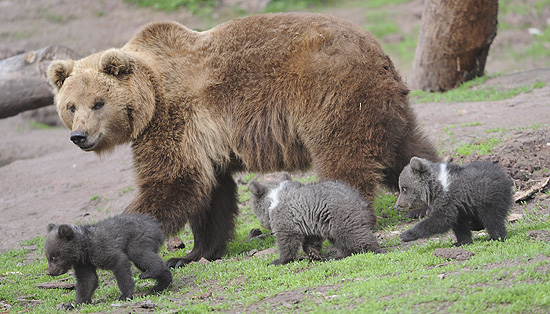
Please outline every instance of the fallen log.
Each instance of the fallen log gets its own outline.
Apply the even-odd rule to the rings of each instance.
[[[31,51],[11,57],[6,59],[0,60],[0,118],[4,118],[12,116],[24,111],[44,107],[53,103],[53,92],[47,81],[46,73],[48,67],[52,60],[61,59],[80,59],[77,53],[70,49],[62,46],[49,46],[38,50]]]

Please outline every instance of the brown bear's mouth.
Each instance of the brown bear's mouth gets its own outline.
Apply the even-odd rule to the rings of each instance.
[[[101,134],[99,134],[95,140],[88,143],[86,143],[86,142],[80,145],[78,145],[80,149],[84,150],[85,151],[89,151],[93,150],[93,149],[97,144],[98,143],[101,136]]]

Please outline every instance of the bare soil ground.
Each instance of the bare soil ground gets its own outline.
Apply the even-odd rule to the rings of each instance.
[[[0,209],[2,216],[0,223],[0,252],[13,248],[21,241],[45,234],[46,225],[50,222],[67,223],[95,221],[120,212],[129,204],[135,192],[130,147],[120,147],[111,155],[101,158],[92,153],[84,153],[69,141],[69,131],[61,127],[46,129],[32,123],[31,114],[26,113],[0,121]],[[497,36],[487,63],[487,71],[491,73],[533,69],[489,79],[485,84],[509,87],[528,85],[538,81],[547,83],[545,87],[503,101],[465,103],[437,103],[415,104],[414,108],[426,133],[444,154],[448,154],[458,142],[475,143],[495,135],[486,131],[500,127],[501,143],[491,154],[465,156],[463,160],[485,159],[499,162],[514,179],[519,189],[524,190],[550,176],[550,75],[549,60],[525,60],[518,64],[505,63],[498,58],[505,55],[504,48],[512,44],[527,45],[525,34],[513,29]],[[161,12],[146,8],[139,8],[123,1],[45,0],[40,1],[0,0],[0,58],[54,44],[64,45],[84,56],[97,51],[123,45],[142,24],[158,20],[176,20],[194,28],[204,29],[221,21],[224,17],[204,22],[181,10],[171,13]],[[398,20],[401,27],[410,28],[420,24],[422,0],[394,7],[393,16],[404,16]],[[538,191],[527,203],[514,205],[514,212],[521,213],[527,208],[537,207],[540,213],[548,213],[550,201],[549,195]],[[330,9],[326,12],[362,25],[365,21],[365,15],[355,8],[343,9]],[[471,124],[475,126],[453,128],[451,134],[447,127]],[[529,20],[536,25],[546,22],[540,18]],[[526,21],[519,18],[510,22],[520,25]],[[406,68],[401,71],[406,78],[410,70]],[[44,112],[51,114],[51,107]],[[59,124],[54,112],[53,119]]]

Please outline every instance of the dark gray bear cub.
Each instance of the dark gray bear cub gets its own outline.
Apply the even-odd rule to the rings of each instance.
[[[44,250],[48,263],[47,274],[54,276],[62,275],[67,272],[70,268],[74,268],[76,279],[76,304],[87,303],[91,302],[92,295],[98,286],[97,268],[113,271],[119,288],[122,294],[120,299],[125,300],[131,298],[134,291],[134,284],[131,271],[131,261],[142,272],[140,279],[152,278],[158,282],[152,289],[152,293],[163,290],[171,283],[172,274],[158,253],[163,241],[163,233],[159,224],[154,218],[139,214],[122,214],[93,224],[78,226],[49,224]]]
[[[280,257],[271,263],[275,265],[285,264],[294,260],[301,246],[310,256],[319,254],[323,238],[332,242],[339,253],[338,258],[342,258],[354,253],[369,251],[378,253],[382,251],[376,239],[369,226],[371,211],[367,209],[367,204],[358,193],[348,186],[344,184],[331,181],[327,181],[306,185],[292,181],[288,174],[284,174],[278,180],[264,184],[254,181],[249,184],[252,208],[262,227],[269,229],[276,235]]]
[[[457,239],[456,246],[472,243],[472,230],[486,229],[490,240],[504,240],[507,234],[505,223],[512,201],[512,193],[513,181],[496,165],[489,162],[474,162],[464,166],[451,163],[433,163],[424,159],[413,157],[410,162],[403,170],[399,178],[400,193],[397,201],[397,205],[404,208],[417,208],[423,206],[428,206],[427,217],[412,228],[402,233],[401,237],[403,241],[411,241],[446,232],[452,229]]]

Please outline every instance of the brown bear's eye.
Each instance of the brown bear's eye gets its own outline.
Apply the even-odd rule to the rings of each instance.
[[[101,101],[99,101],[95,103],[93,108],[91,109],[94,110],[98,110],[104,107],[102,106],[106,104],[105,103]]]
[[[72,104],[69,108],[70,113],[73,114],[75,113],[75,106],[73,105]]]
[[[100,101],[99,101],[95,103],[92,109],[94,110],[98,110],[102,108],[104,106],[104,102]]]

